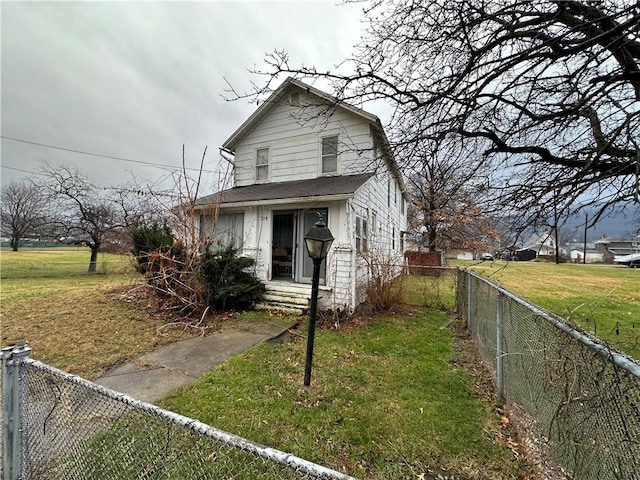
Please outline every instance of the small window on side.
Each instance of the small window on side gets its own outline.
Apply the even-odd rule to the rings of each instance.
[[[356,251],[359,253],[368,252],[368,223],[367,218],[357,215],[356,218],[356,228],[355,235]]]
[[[371,216],[371,230],[372,236],[375,236],[377,232],[378,227],[377,216],[377,211],[373,210]]]

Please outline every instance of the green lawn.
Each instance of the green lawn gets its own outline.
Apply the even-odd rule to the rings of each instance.
[[[459,479],[521,479],[521,467],[503,443],[497,441],[497,418],[490,405],[480,401],[474,393],[474,382],[461,369],[453,367],[454,353],[450,317],[440,311],[416,308],[403,314],[379,316],[371,323],[341,331],[321,331],[316,337],[311,387],[303,386],[306,341],[298,336],[294,343],[272,346],[263,344],[211,371],[201,379],[171,395],[162,402],[162,406],[225,430],[361,478],[372,479],[405,478],[437,478],[437,473]]]
[[[640,359],[640,269],[603,265],[557,264],[542,262],[505,262],[500,261],[475,264],[466,261],[464,265],[541,307],[559,315],[586,331],[595,335],[636,359]]]
[[[445,274],[439,277],[407,277],[404,287],[408,305],[398,305],[396,312],[345,325],[341,331],[318,331],[311,388],[302,387],[306,329],[303,324],[291,344],[277,345],[263,344],[238,357],[162,401],[163,406],[220,428],[365,479],[401,478],[508,479],[524,478],[528,473],[510,449],[500,416],[489,401],[479,399],[476,387],[481,381],[467,373],[460,341],[454,334],[455,320],[439,308],[452,309],[455,296],[453,275]],[[136,288],[140,281],[133,275],[88,275],[50,278],[2,278],[2,345],[27,337],[36,359],[90,378],[108,366],[148,351],[158,345],[192,334],[181,329],[159,329],[169,318],[159,318],[113,292]],[[638,290],[640,271],[622,268],[524,263],[506,265],[498,262],[479,265],[472,268],[540,305],[577,321],[587,310],[596,320],[597,333],[607,333],[606,322],[617,322],[620,338],[640,316]],[[225,317],[224,321],[246,323],[272,321],[264,312]],[[12,258],[3,251],[0,266],[2,271]],[[86,252],[70,252],[88,261]],[[38,258],[46,253],[29,253]]]

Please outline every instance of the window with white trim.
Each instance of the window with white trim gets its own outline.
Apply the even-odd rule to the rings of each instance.
[[[332,173],[337,173],[338,169],[338,163],[337,159],[338,153],[338,135],[331,136],[322,138],[321,164],[321,171],[323,174]]]
[[[378,226],[377,217],[377,212],[378,211],[374,210],[371,213],[371,226],[372,224],[371,232],[373,238],[376,235]]]
[[[262,181],[268,179],[269,153],[269,148],[262,148],[257,150],[256,159],[256,181]]]
[[[230,246],[240,249],[243,247],[244,213],[240,212],[241,213],[219,214],[215,220],[213,215],[200,215],[200,234],[203,241],[211,243],[209,249],[213,251],[224,249]]]
[[[358,253],[367,252],[368,250],[368,230],[367,219],[357,214],[356,219],[356,229],[355,234],[356,250]]]

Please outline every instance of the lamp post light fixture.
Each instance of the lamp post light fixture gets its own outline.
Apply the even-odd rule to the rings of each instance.
[[[326,257],[329,249],[334,239],[330,231],[326,226],[321,214],[318,211],[319,219],[311,229],[307,233],[304,238],[308,253],[313,262],[313,270],[311,300],[305,368],[304,385],[309,386],[310,384],[316,322],[319,285],[320,268],[322,260]]]

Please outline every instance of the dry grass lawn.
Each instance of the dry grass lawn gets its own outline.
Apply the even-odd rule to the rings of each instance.
[[[139,282],[137,277],[124,275],[104,276],[103,275],[61,278],[1,279],[2,305],[0,317],[2,347],[26,338],[33,349],[32,357],[61,369],[90,379],[98,376],[103,369],[153,349],[157,345],[174,341],[195,334],[177,327],[158,329],[165,323],[165,319],[152,316],[132,304],[114,299],[112,291],[118,287],[134,288]]]

